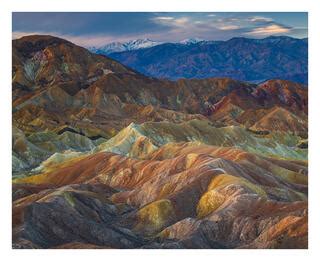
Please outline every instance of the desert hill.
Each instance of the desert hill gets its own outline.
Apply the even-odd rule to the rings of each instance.
[[[308,88],[304,85],[285,80],[275,79],[256,84],[225,78],[165,80],[145,76],[110,58],[96,54],[65,40],[50,36],[35,35],[13,40],[12,108],[13,122],[13,248],[307,248],[308,142]]]

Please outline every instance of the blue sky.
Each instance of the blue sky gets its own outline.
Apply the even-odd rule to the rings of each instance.
[[[210,40],[225,40],[235,37],[242,37],[261,38],[273,35],[286,35],[299,38],[303,38],[307,37],[307,13],[280,12],[278,13],[218,13],[214,12],[202,13],[182,13],[146,12],[141,13],[107,12],[102,13],[98,12],[78,13],[73,12],[59,13],[45,13],[41,12],[33,13],[28,13],[13,13],[13,38],[17,38],[31,34],[49,34],[62,37],[82,46],[100,46],[110,42],[119,41],[121,42],[139,38],[148,38],[158,41],[174,42],[189,38],[198,38]]]

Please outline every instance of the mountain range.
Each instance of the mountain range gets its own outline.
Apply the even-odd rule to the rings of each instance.
[[[258,84],[228,78],[180,79],[175,81],[150,77],[109,57],[91,52],[68,41],[52,36],[34,35],[12,40],[12,164],[13,174],[12,197],[13,248],[308,248],[308,89],[306,85],[282,79],[271,79]],[[168,45],[163,44],[130,52],[142,52]],[[187,47],[193,45],[177,45]]]
[[[127,42],[122,43],[120,42],[114,42],[98,47],[88,47],[89,50],[94,53],[107,55],[111,53],[117,52],[121,52],[135,50],[139,49],[152,47],[161,44],[161,42],[152,41],[152,40],[145,38],[146,39],[141,39],[131,40]]]
[[[145,48],[149,48],[158,45],[166,43],[164,42],[154,41],[150,39],[146,38],[142,39],[138,39],[132,40],[125,42],[115,42],[109,43],[105,45],[97,47],[93,46],[87,49],[94,53],[106,55],[117,52],[120,52],[136,50]],[[180,44],[186,44],[184,45],[195,44],[200,42],[204,42],[205,40],[198,38],[191,38],[189,39],[185,39],[177,43]]]
[[[308,44],[308,39],[298,39],[286,36],[271,36],[263,39],[235,38],[225,41],[207,41],[196,38],[182,41],[178,43],[161,43],[152,41],[147,39],[143,40],[139,40],[122,44],[115,43],[96,49],[90,49],[95,53],[106,55],[132,68],[141,73],[152,77],[161,78],[165,78],[173,80],[184,78],[228,77],[239,80],[255,82],[259,83],[269,79],[284,79],[294,81],[305,84],[308,82],[308,75],[307,71],[308,63],[308,56],[307,52]]]

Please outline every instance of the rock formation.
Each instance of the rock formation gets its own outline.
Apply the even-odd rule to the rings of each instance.
[[[258,85],[225,78],[216,78],[170,81],[147,77],[107,57],[94,54],[65,40],[49,36],[29,36],[13,41],[13,191],[13,248],[308,248],[308,202],[308,91],[306,86],[283,80],[270,80]]]

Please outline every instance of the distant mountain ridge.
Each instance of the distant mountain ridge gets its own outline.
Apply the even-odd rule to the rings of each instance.
[[[162,42],[159,42],[148,39],[137,39],[135,40],[131,40],[127,42],[122,43],[120,42],[114,42],[98,47],[89,47],[88,49],[92,52],[98,54],[110,54],[116,52],[121,52],[135,50],[143,48],[147,48],[162,44]]]
[[[188,38],[190,39],[185,39],[179,42],[178,45],[179,43],[181,44],[185,44],[187,45],[192,44],[196,44],[202,42],[209,42],[203,39],[197,38]]]
[[[128,51],[136,50],[140,49],[153,47],[159,45],[167,43],[167,42],[154,41],[150,39],[146,38],[142,39],[140,39],[130,40],[126,42],[115,42],[109,43],[105,45],[97,47],[93,46],[88,48],[92,53],[107,55],[112,53]],[[177,42],[177,44],[181,44],[188,45],[194,44],[202,42],[210,42],[196,37],[194,38],[190,38],[182,40],[179,42]]]
[[[286,36],[271,36],[263,39],[252,39],[240,37],[236,37],[226,41],[207,41],[196,38],[182,41],[178,43],[166,43],[156,42],[146,39],[145,43],[132,43],[135,45],[125,50],[123,45],[114,43],[112,51],[109,44],[108,48],[90,49],[94,53],[106,55],[148,76],[159,78],[165,78],[173,80],[181,78],[229,77],[238,80],[254,82],[262,82],[269,79],[280,79],[289,80],[305,84],[308,84],[308,39],[298,39]]]

